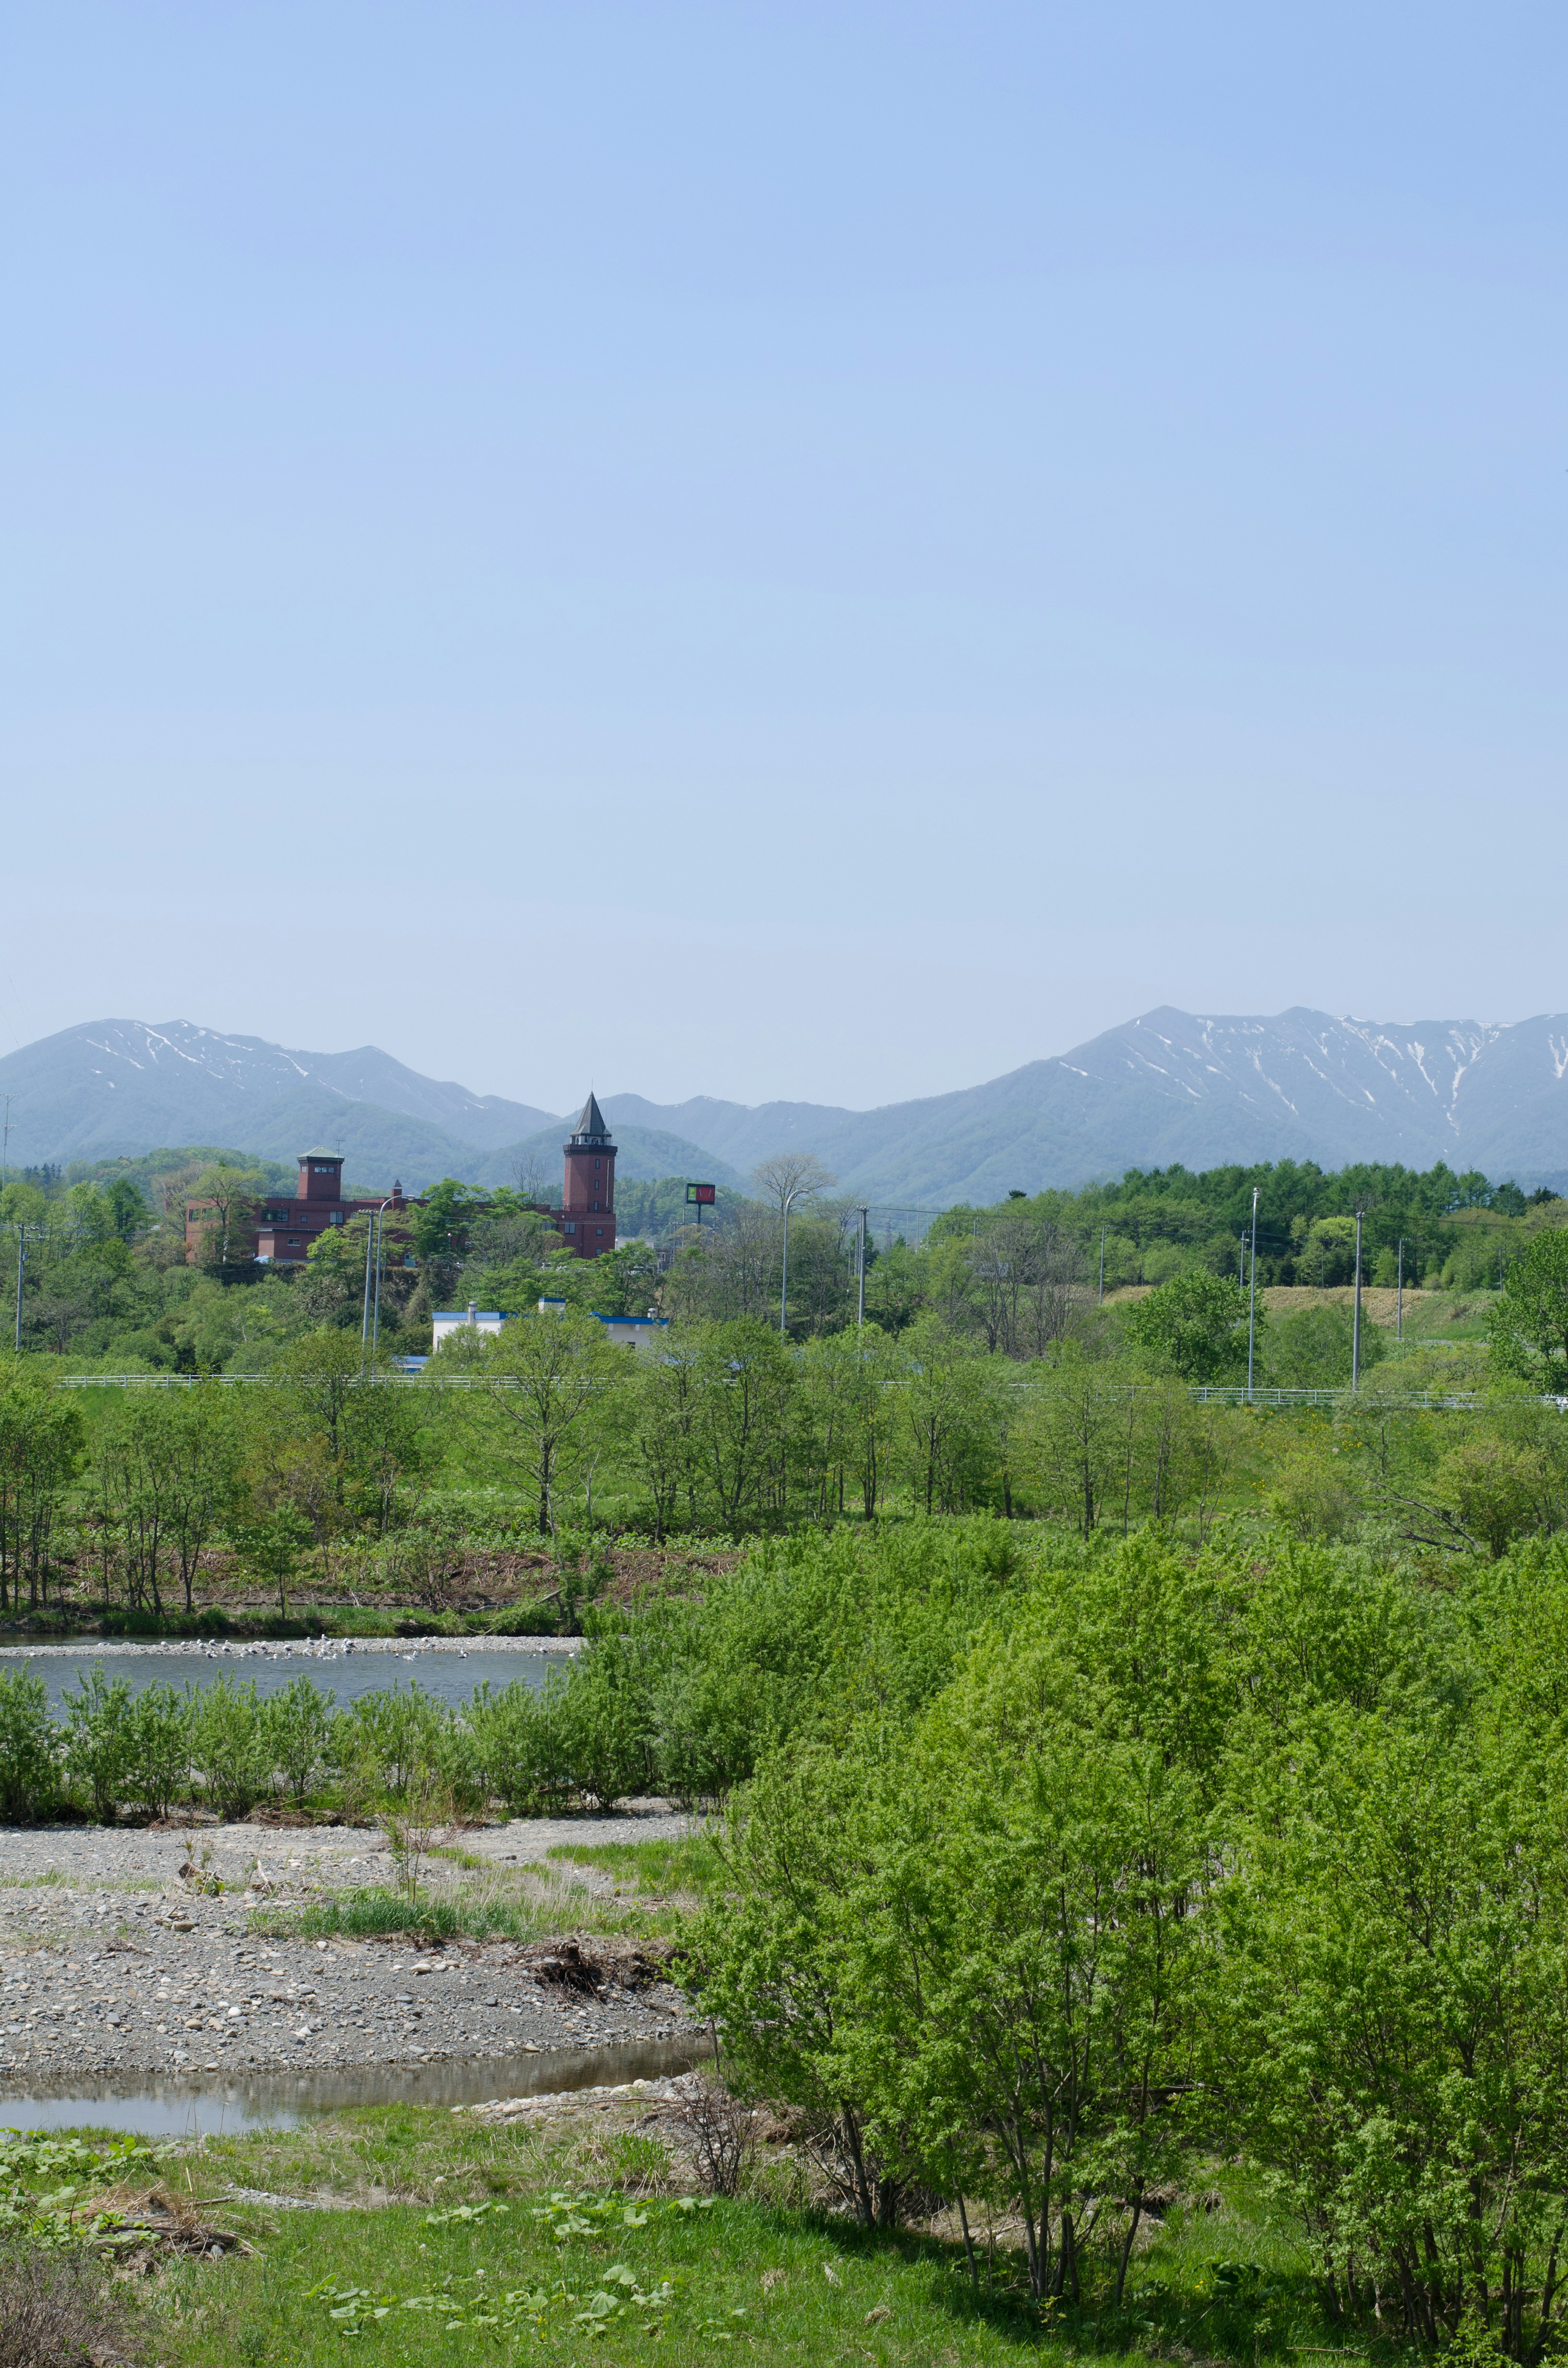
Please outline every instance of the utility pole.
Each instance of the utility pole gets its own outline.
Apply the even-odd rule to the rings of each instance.
[[[1255,1186],[1253,1191],[1251,1231],[1251,1264],[1249,1306],[1248,1353],[1248,1379],[1247,1385],[1249,1400],[1252,1396],[1254,1386],[1256,1326],[1256,1241],[1259,1188]]]
[[[1356,1212],[1355,1282],[1354,1289],[1352,1390],[1358,1390],[1360,1352],[1363,1207],[1358,1206]]]
[[[858,1326],[863,1331],[865,1313],[866,1253],[869,1209],[866,1205],[858,1207]]]
[[[379,1314],[381,1283],[384,1238],[384,1211],[392,1204],[390,1200],[382,1203],[376,1215],[375,1281],[372,1312],[371,1353],[373,1360],[379,1345]]]
[[[1404,1245],[1404,1237],[1400,1237],[1397,1247],[1398,1260],[1396,1292],[1396,1338],[1402,1341],[1403,1338],[1403,1252]]]
[[[22,1343],[23,1285],[28,1238],[42,1239],[48,1232],[47,1224],[28,1226],[25,1222],[17,1222],[16,1228],[18,1244],[18,1261],[16,1296],[14,1341],[17,1353],[20,1355]]]
[[[378,1245],[374,1262],[375,1282],[374,1306],[375,1310],[375,1332],[379,1333],[380,1260],[379,1247],[379,1225],[385,1209],[392,1204],[390,1199],[381,1204],[381,1210],[372,1213],[368,1228],[365,1269],[361,1372],[364,1373],[368,1352],[373,1352],[371,1281],[372,1269],[372,1245]]]
[[[1105,1284],[1105,1253],[1107,1227],[1102,1224],[1102,1230],[1099,1258],[1098,1304],[1103,1305]]]
[[[0,1133],[0,1190],[4,1189],[7,1181],[8,1159],[8,1139],[12,1097],[8,1094],[5,1099],[5,1113],[3,1133]]]

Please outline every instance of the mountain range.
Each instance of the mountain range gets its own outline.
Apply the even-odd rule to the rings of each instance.
[[[758,1159],[785,1148],[816,1153],[852,1195],[891,1211],[994,1201],[1010,1190],[1068,1188],[1138,1167],[1312,1159],[1329,1168],[1366,1160],[1449,1166],[1568,1190],[1568,1014],[1487,1024],[1461,1019],[1382,1024],[1297,1008],[1272,1017],[1201,1017],[1162,1007],[1066,1053],[964,1090],[864,1111],[797,1101],[748,1106],[703,1097],[663,1106],[632,1093],[599,1097],[620,1148],[619,1173],[637,1180],[686,1174],[736,1188]],[[375,1047],[321,1055],[177,1021],[103,1020],[65,1030],[0,1059],[0,1102],[9,1099],[9,1164],[85,1161],[183,1144],[218,1144],[284,1160],[322,1140],[345,1152],[349,1177],[367,1187],[398,1178],[412,1191],[449,1174],[477,1185],[557,1180],[561,1138],[572,1117],[423,1076]]]

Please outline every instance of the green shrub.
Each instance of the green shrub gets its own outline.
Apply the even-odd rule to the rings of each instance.
[[[560,1633],[560,1619],[554,1604],[535,1600],[520,1601],[491,1616],[483,1624],[487,1633],[506,1635],[554,1635]]]
[[[57,1732],[49,1714],[44,1679],[26,1671],[0,1674],[0,1815],[12,1821],[37,1818],[52,1806],[58,1791]]]
[[[339,1713],[332,1726],[331,1751],[335,1766],[362,1782],[369,1780],[398,1799],[406,1792],[411,1773],[418,1766],[436,1763],[439,1756],[438,1734],[449,1716],[444,1706],[415,1687],[396,1686],[366,1693]]]
[[[657,1788],[659,1759],[648,1666],[629,1637],[606,1635],[594,1642],[567,1673],[551,1672],[544,1698],[557,1763],[577,1794],[593,1798],[602,1810],[608,1810],[618,1800],[652,1792]]]
[[[122,1677],[108,1680],[100,1667],[92,1668],[79,1687],[62,1695],[65,1724],[62,1751],[67,1775],[88,1789],[96,1816],[111,1822],[124,1793],[131,1754],[131,1704],[130,1682]]]
[[[478,1773],[485,1790],[514,1816],[540,1814],[562,1805],[573,1790],[571,1779],[561,1767],[550,1704],[532,1687],[518,1679],[494,1695],[487,1683],[479,1687],[471,1702],[466,1723],[474,1746]]]
[[[302,1803],[321,1777],[331,1751],[335,1696],[322,1692],[303,1672],[262,1706],[263,1744],[272,1770],[281,1774],[296,1803]]]
[[[133,1698],[125,1725],[125,1754],[121,1780],[125,1798],[154,1816],[166,1816],[174,1798],[188,1790],[191,1771],[191,1744],[194,1707],[190,1693],[165,1683],[153,1683]]]
[[[241,1684],[224,1674],[197,1696],[190,1750],[210,1806],[222,1818],[242,1817],[271,1787],[271,1770],[262,1712],[254,1679]]]

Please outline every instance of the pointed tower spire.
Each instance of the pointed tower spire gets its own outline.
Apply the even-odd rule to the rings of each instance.
[[[575,1143],[596,1143],[608,1142],[609,1131],[602,1116],[594,1093],[591,1091],[572,1133],[572,1141]]]

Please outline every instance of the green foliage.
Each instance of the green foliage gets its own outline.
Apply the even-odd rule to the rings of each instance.
[[[1192,1383],[1222,1383],[1246,1379],[1249,1310],[1247,1297],[1235,1283],[1221,1276],[1195,1272],[1180,1275],[1154,1289],[1130,1309],[1123,1320],[1127,1338],[1155,1371],[1170,1372]],[[1267,1329],[1266,1310],[1256,1310],[1256,1335],[1260,1339]]]
[[[266,1750],[297,1804],[303,1803],[327,1768],[334,1737],[334,1697],[322,1693],[302,1671],[263,1705],[263,1728]]]
[[[166,1817],[175,1800],[188,1792],[193,1733],[193,1707],[190,1694],[162,1682],[146,1685],[131,1701],[123,1728],[124,1755],[119,1776],[125,1799],[153,1817]]]
[[[1272,1387],[1324,1389],[1347,1385],[1352,1378],[1354,1319],[1350,1308],[1328,1304],[1272,1319],[1259,1343],[1261,1377]],[[1365,1319],[1361,1326],[1360,1364],[1364,1373],[1388,1355],[1386,1338],[1379,1326]]]
[[[95,1667],[77,1688],[64,1691],[61,1701],[66,1716],[61,1753],[67,1775],[89,1791],[95,1815],[111,1821],[122,1798],[130,1750],[131,1690],[127,1679],[107,1679],[102,1669]]]
[[[1521,1260],[1507,1270],[1499,1297],[1488,1319],[1493,1362],[1500,1371],[1518,1376],[1535,1390],[1558,1395],[1568,1394],[1568,1229],[1555,1228],[1537,1234]]]
[[[53,1542],[70,1487],[83,1456],[84,1432],[80,1411],[22,1361],[7,1355],[0,1359],[0,1609],[20,1606],[24,1585],[29,1606],[47,1602]]]
[[[9,1822],[29,1821],[47,1815],[55,1804],[58,1791],[58,1737],[47,1710],[47,1691],[41,1678],[24,1671],[0,1672],[0,1816]]]
[[[191,1729],[191,1759],[200,1780],[208,1804],[223,1819],[242,1818],[270,1789],[271,1775],[265,1713],[253,1680],[241,1683],[224,1674],[204,1688],[197,1697]]]
[[[1407,2337],[1427,2347],[1478,2340],[1468,2312],[1505,2357],[1533,2361],[1554,2340],[1566,2299],[1552,2267],[1568,2196],[1562,2068],[1568,2057],[1568,1553],[1555,1543],[1478,1570],[1457,1601],[1407,1588],[1356,1553],[1276,1541],[1189,1557],[1153,1537],[1050,1562],[937,1688],[895,1720],[870,1707],[828,1740],[799,1723],[733,1798],[722,1848],[725,1872],[688,1934],[687,1980],[722,2028],[731,2079],[835,2125],[846,2186],[866,2223],[891,2221],[910,2180],[1016,2216],[1035,2296],[1075,2306],[1094,2276],[1119,2305],[1145,2203],[1239,2139],[1297,2213],[1342,2325],[1398,2305]],[[1262,2331],[1269,2300],[1257,2265],[1215,2265],[1213,2295]],[[1092,2270],[1083,2246],[1109,2222],[1114,2236]]]

